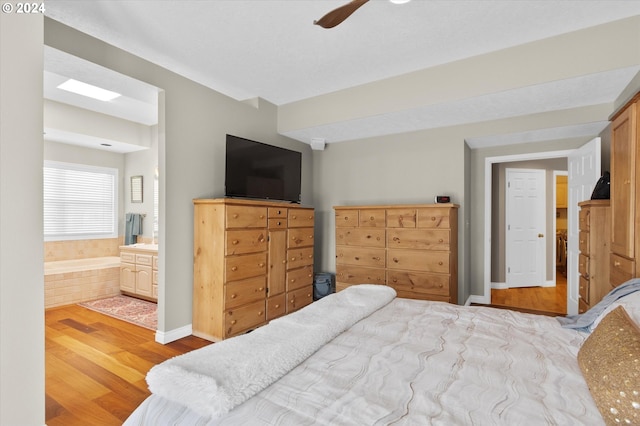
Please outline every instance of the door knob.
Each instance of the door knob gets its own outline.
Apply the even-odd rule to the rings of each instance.
[[[543,238],[544,236],[544,234],[540,233],[538,234],[538,238]]]

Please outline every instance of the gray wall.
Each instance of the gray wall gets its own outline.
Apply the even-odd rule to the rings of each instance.
[[[22,15],[1,13],[0,18],[0,152],[0,412],[0,425],[42,426],[45,422],[44,349],[44,301],[42,205],[43,125],[43,44],[43,18],[41,14]]]
[[[450,195],[454,203],[460,204],[459,221],[460,270],[459,275],[460,301],[465,301],[467,293],[464,287],[467,260],[463,249],[466,244],[467,234],[464,224],[466,214],[465,181],[467,177],[465,166],[467,152],[463,138],[455,132],[432,131],[411,133],[328,145],[324,151],[313,152],[314,206],[316,210],[316,269],[335,273],[335,217],[333,206],[353,205],[419,203],[433,203],[435,195]]]
[[[160,241],[159,324],[159,335],[191,325],[193,261],[193,198],[220,197],[224,192],[224,168],[225,134],[230,133],[303,152],[303,173],[302,204],[313,204],[311,151],[308,145],[278,135],[276,131],[277,111],[275,106],[264,101],[249,103],[239,102],[54,21],[45,18],[45,44],[155,86],[162,90],[160,97],[160,121],[158,129],[158,162],[160,178]]]

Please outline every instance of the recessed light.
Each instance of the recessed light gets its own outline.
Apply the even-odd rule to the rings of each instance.
[[[56,87],[60,89],[102,101],[110,101],[122,95],[118,93],[114,92],[95,86],[72,79],[70,79]]]

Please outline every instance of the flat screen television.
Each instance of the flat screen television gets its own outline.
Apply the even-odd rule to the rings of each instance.
[[[225,197],[234,197],[283,201],[301,203],[301,153],[299,152],[262,143],[231,135],[226,135],[225,191]]]

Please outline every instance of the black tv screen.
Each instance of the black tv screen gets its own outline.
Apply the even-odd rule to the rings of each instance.
[[[301,196],[301,153],[227,134],[226,139],[225,188],[225,196],[295,202],[300,204]]]

